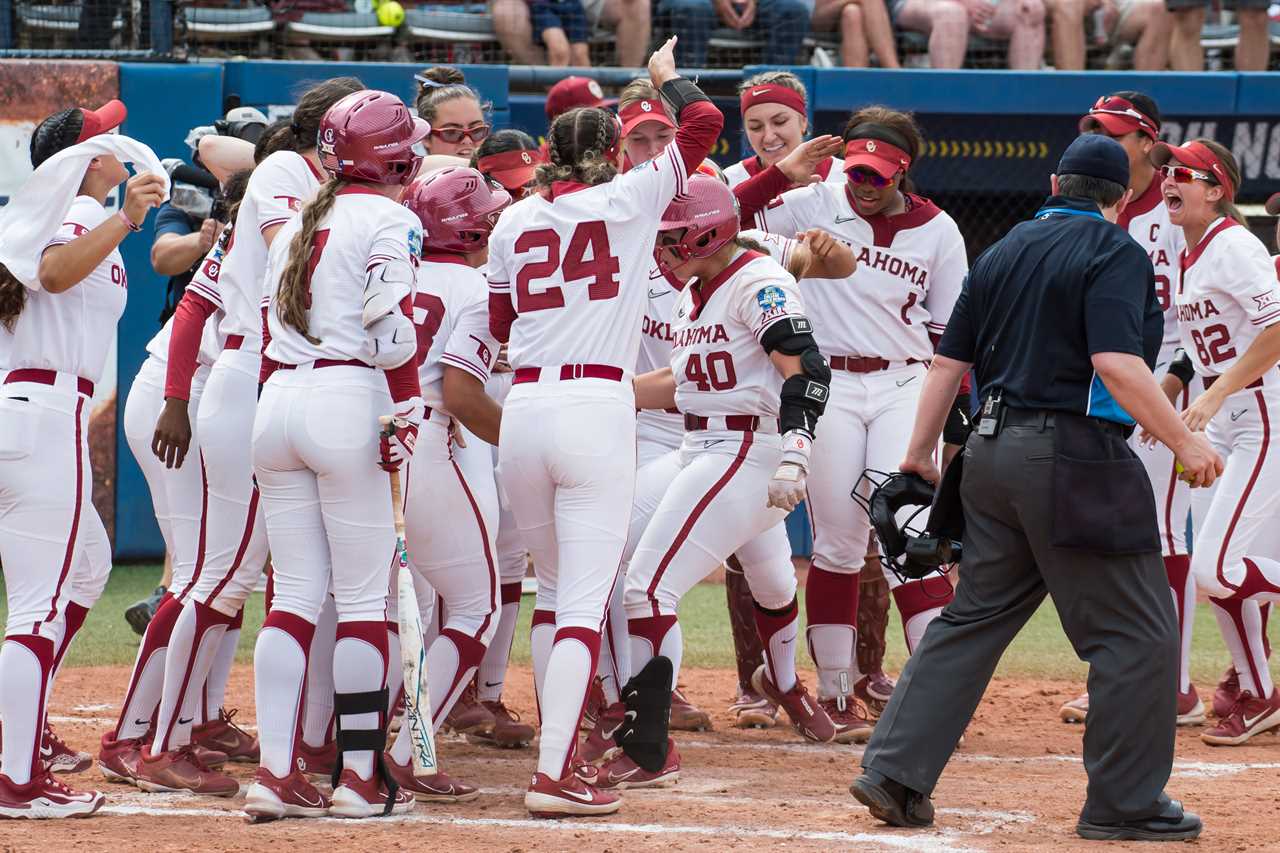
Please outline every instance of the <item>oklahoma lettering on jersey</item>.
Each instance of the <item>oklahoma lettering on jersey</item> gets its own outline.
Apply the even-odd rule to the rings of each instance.
[[[737,163],[732,164],[723,170],[725,178],[730,188],[734,188],[748,179],[764,171],[756,156],[753,155]],[[823,181],[835,184],[843,184],[846,179],[843,169],[843,161],[833,157],[818,166],[815,171]]]
[[[708,417],[735,414],[777,417],[780,409],[779,395],[784,380],[759,342],[765,330],[783,318],[805,314],[796,282],[774,259],[754,251],[742,251],[718,277],[702,283],[691,283],[682,293],[672,325],[673,341],[671,365],[676,384],[676,404],[680,411]]]
[[[415,264],[421,248],[421,223],[409,209],[363,186],[349,185],[338,191],[333,208],[318,225],[308,266],[310,306],[307,312],[309,333],[314,342],[281,321],[277,299],[281,275],[289,259],[289,245],[301,226],[301,217],[294,217],[285,224],[271,245],[267,289],[269,296],[268,323],[271,339],[264,354],[282,364],[300,364],[320,359],[359,360],[372,364],[373,349],[362,322],[365,276],[371,267],[394,260]],[[231,257],[241,250],[238,244]]]
[[[428,254],[418,269],[413,318],[417,331],[418,347],[417,360],[422,397],[429,408],[444,410],[443,379],[445,365],[464,370],[478,379],[482,384],[487,382],[498,351],[498,344],[488,330],[487,286],[484,275],[457,256]]]
[[[863,218],[850,203],[845,184],[820,183],[786,192],[757,215],[757,224],[765,231],[790,237],[809,228],[822,228],[855,248],[859,265],[853,276],[843,280],[802,279],[799,285],[813,319],[815,338],[824,354],[883,358],[892,362],[929,359],[935,349],[929,334],[942,334],[969,268],[963,238],[951,217],[927,199],[909,195],[910,210],[896,216]]]
[[[1192,356],[1197,372],[1204,376],[1217,376],[1227,371],[1250,346],[1261,330],[1280,322],[1280,287],[1272,261],[1263,244],[1244,227],[1232,219],[1220,218],[1208,228],[1199,245],[1181,255],[1181,280],[1175,297],[1182,346]],[[1275,385],[1280,377],[1274,369],[1263,375],[1264,385]]]
[[[127,276],[119,249],[114,249],[84,279],[69,291],[55,294],[41,289],[27,291],[25,305],[11,333],[0,326],[0,369],[36,368],[68,373],[96,383],[101,379],[127,297]],[[67,214],[67,218],[44,250],[70,242],[101,224],[110,214],[92,196],[76,196]]]
[[[513,369],[580,363],[610,365],[630,371],[637,363],[651,267],[655,219],[677,193],[683,191],[687,178],[678,146],[673,142],[659,156],[604,184],[592,186],[566,182],[557,183],[547,195],[533,194],[505,209],[489,240],[488,285],[494,293],[510,293],[517,316],[511,327],[508,358]]]
[[[1177,311],[1172,291],[1179,274],[1178,262],[1185,245],[1182,229],[1170,222],[1168,209],[1164,202],[1158,174],[1141,197],[1130,201],[1116,223],[1127,229],[1130,235],[1149,255],[1154,271],[1157,296],[1164,314],[1164,332],[1162,346],[1177,344],[1179,337]]]
[[[314,195],[325,178],[306,158],[292,151],[281,151],[268,156],[253,171],[237,214],[234,251],[228,252],[219,272],[220,288],[225,315],[220,324],[221,336],[240,335],[245,339],[245,348],[261,349],[261,313],[267,263],[267,246],[262,234],[265,229],[284,224]]]

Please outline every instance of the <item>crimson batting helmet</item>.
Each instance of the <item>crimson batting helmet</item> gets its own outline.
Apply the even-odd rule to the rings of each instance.
[[[376,90],[362,90],[347,95],[330,107],[321,121],[317,136],[317,147],[323,167],[337,177],[390,185],[404,185],[412,179],[421,161],[421,155],[413,149],[430,131],[430,125],[424,120],[413,115],[396,95]]]
[[[489,180],[477,170],[465,167],[446,167],[434,171],[413,182],[407,189],[402,203],[418,216],[424,228],[424,248],[442,251],[470,253],[484,249],[497,217],[512,201],[510,194],[497,183]]]
[[[674,198],[662,215],[658,228],[659,233],[684,229],[681,237],[674,243],[664,244],[660,238],[653,252],[660,271],[669,272],[673,269],[664,259],[665,250],[670,249],[684,262],[713,255],[737,236],[739,229],[739,210],[736,198],[728,186],[716,178],[700,174],[695,174],[689,179],[685,193]]]

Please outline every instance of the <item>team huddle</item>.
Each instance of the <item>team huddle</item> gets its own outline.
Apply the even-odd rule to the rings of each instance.
[[[403,707],[396,587],[398,512],[419,610],[432,621],[422,640],[433,732],[467,701],[489,718],[476,736],[494,745],[523,746],[534,734],[501,700],[523,580],[531,562],[537,581],[531,642],[540,734],[525,806],[533,816],[603,815],[620,809],[620,790],[675,782],[682,760],[670,731],[684,644],[677,609],[687,591],[726,562],[745,577],[764,660],[741,687],[740,708],[783,710],[799,736],[816,743],[865,741],[877,713],[857,662],[859,580],[871,528],[850,494],[865,470],[895,471],[905,454],[923,377],[969,271],[958,226],[909,182],[923,139],[910,115],[879,106],[855,111],[841,136],[808,140],[804,86],[785,71],[759,75],[742,88],[740,108],[758,153],[722,172],[708,158],[724,118],[697,86],[676,74],[671,41],[624,92],[617,111],[584,105],[555,117],[543,151],[520,132],[501,131],[466,160],[440,156],[429,143],[482,138],[441,93],[462,83],[426,81],[417,110],[350,77],[327,80],[304,93],[292,117],[262,137],[246,166],[220,175],[232,214],[135,377],[123,417],[126,437],[146,476],[174,572],[170,590],[147,627],[114,724],[95,759],[104,777],[149,791],[235,796],[240,784],[221,769],[228,760],[258,763],[243,809],[253,821],[332,815],[359,819],[477,798],[477,788],[442,772],[415,774],[410,725],[393,726]],[[92,764],[49,729],[45,711],[63,655],[108,580],[110,547],[89,495],[85,412],[127,294],[119,244],[167,194],[168,183],[148,147],[116,134],[123,105],[62,111],[37,128],[31,147],[36,173],[6,214],[0,295],[0,547],[10,611],[0,665],[0,818],[86,816],[103,805],[103,794],[70,789],[52,771],[82,771]],[[1130,153],[1132,197],[1119,222],[1150,254],[1165,312],[1165,389],[1229,459],[1223,481],[1196,519],[1195,554],[1189,557],[1184,526],[1193,502],[1168,449],[1133,440],[1155,487],[1166,567],[1183,634],[1179,725],[1206,721],[1187,669],[1196,585],[1208,592],[1233,657],[1204,740],[1233,745],[1280,724],[1280,698],[1268,675],[1265,621],[1280,586],[1280,564],[1259,537],[1276,512],[1269,407],[1280,385],[1272,360],[1241,388],[1214,384],[1238,362],[1257,363],[1280,325],[1276,267],[1231,205],[1240,174],[1229,153],[1213,142],[1158,144],[1159,112],[1148,97],[1123,92],[1099,99],[1080,128],[1116,137]],[[254,648],[257,737],[240,729],[223,703],[246,601],[269,563],[268,612]],[[803,499],[815,533],[804,604],[816,697],[796,673],[797,581],[783,520]],[[948,578],[905,579],[889,573],[909,652],[953,596]],[[937,456],[943,465],[965,440],[968,392],[962,391]],[[127,178],[122,161],[135,164],[119,213],[106,212],[105,197]],[[1085,720],[1087,695],[1063,708],[1064,719]],[[394,507],[389,474],[405,486]]]

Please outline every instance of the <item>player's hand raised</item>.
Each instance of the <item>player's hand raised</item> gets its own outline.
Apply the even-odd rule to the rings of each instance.
[[[819,182],[823,180],[816,170],[823,161],[838,154],[844,146],[841,138],[831,135],[822,135],[806,141],[797,146],[793,151],[777,163],[777,167],[795,184],[803,186]]]
[[[651,56],[648,62],[648,69],[653,86],[660,88],[667,81],[677,78],[676,65],[674,54],[674,49],[678,39],[673,35]]]

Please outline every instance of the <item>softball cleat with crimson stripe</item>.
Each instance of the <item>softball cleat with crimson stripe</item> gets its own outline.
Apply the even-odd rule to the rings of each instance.
[[[680,757],[674,741],[669,738],[667,757],[661,770],[657,772],[650,772],[643,769],[624,753],[619,753],[600,768],[597,785],[600,789],[617,790],[664,787],[678,782],[681,764]]]
[[[544,773],[535,773],[525,796],[525,806],[534,818],[556,818],[582,816],[597,816],[615,813],[620,808],[621,800],[618,795],[587,784],[572,771],[564,780],[554,780]]]
[[[287,818],[315,818],[328,816],[330,800],[312,784],[301,770],[296,769],[283,778],[277,777],[261,766],[255,773],[254,781],[247,790],[244,811],[251,822],[262,822]]]
[[[410,792],[417,801],[439,803],[457,803],[475,800],[479,795],[479,790],[474,786],[453,778],[442,772],[419,777],[414,774],[411,762],[404,765],[397,764],[388,751],[384,756],[384,765],[389,776],[404,790]]]
[[[389,789],[376,772],[367,780],[362,780],[354,770],[344,768],[339,777],[339,781],[333,792],[329,812],[330,816],[356,819],[383,816]],[[397,788],[393,796],[391,814],[405,814],[411,812],[415,805],[415,795],[403,788]]]
[[[766,669],[766,665],[762,664],[752,676],[753,687],[783,709],[788,715],[795,729],[807,740],[823,743],[832,741],[836,734],[836,728],[828,714],[807,691],[802,682],[797,678],[796,684],[788,691],[784,693],[774,685]]]
[[[51,819],[88,817],[102,807],[106,798],[97,791],[75,791],[46,771],[25,784],[17,785],[6,775],[0,773],[0,819]]]
[[[1242,691],[1230,712],[1218,725],[1201,733],[1201,740],[1207,744],[1218,746],[1237,746],[1245,743],[1255,736],[1280,727],[1280,690],[1273,688],[1269,699],[1259,699],[1247,691]]]

